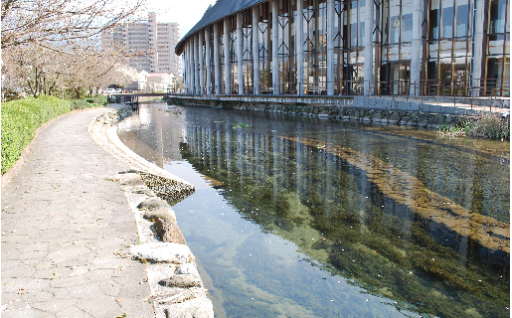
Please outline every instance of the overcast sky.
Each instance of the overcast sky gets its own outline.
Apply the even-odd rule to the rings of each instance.
[[[199,21],[210,4],[213,6],[215,4],[215,0],[169,0],[165,1],[159,0],[148,0],[148,12],[156,12],[158,21],[163,23],[176,22],[180,25],[180,37],[182,37]]]

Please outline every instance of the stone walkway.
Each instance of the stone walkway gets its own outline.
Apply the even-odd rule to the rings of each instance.
[[[58,119],[37,136],[26,164],[2,192],[1,240],[1,314],[2,318],[15,317],[155,317],[152,305],[142,300],[150,294],[144,264],[114,255],[115,251],[138,242],[136,225],[132,211],[118,183],[107,181],[109,177],[129,168],[97,145],[88,134],[88,125],[95,117],[104,112],[106,108],[101,108],[73,113]]]

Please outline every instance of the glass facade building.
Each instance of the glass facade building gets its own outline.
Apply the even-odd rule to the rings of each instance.
[[[478,96],[487,95],[509,96],[510,80],[510,39],[509,0],[295,0],[245,1],[243,5],[234,0],[219,0],[176,46],[176,54],[184,54],[186,92],[190,94],[240,94],[309,95],[442,95]],[[211,63],[195,62],[194,48],[201,43],[200,53],[209,50]],[[195,72],[203,72],[205,80],[198,88],[194,81]],[[207,32],[210,42],[194,40],[198,34],[204,37]]]

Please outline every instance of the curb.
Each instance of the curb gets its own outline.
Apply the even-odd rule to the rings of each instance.
[[[27,158],[31,151],[31,149],[34,144],[36,139],[41,131],[42,131],[49,126],[55,121],[59,119],[67,117],[69,115],[79,112],[88,111],[96,108],[89,108],[83,109],[73,110],[67,113],[58,116],[50,120],[42,125],[36,129],[34,137],[26,147],[14,166],[11,169],[1,176],[1,191],[3,191],[8,184],[17,174],[25,162]]]

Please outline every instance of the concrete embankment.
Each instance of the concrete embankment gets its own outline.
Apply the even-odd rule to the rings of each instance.
[[[368,122],[426,127],[437,127],[444,124],[458,123],[465,115],[472,115],[482,111],[489,111],[490,107],[462,104],[456,105],[448,103],[442,103],[438,104],[423,102],[419,100],[410,100],[360,96],[352,97],[306,96],[300,97],[288,96],[191,96],[171,95],[168,100],[168,104],[243,110],[275,112],[287,113],[296,116],[313,116],[346,120],[358,120]],[[503,108],[493,107],[493,111],[503,111]]]
[[[131,151],[117,137],[117,121],[130,114],[129,110],[121,109],[116,112],[109,112],[97,117],[90,125],[89,130],[93,139],[106,150],[120,160],[130,165],[131,169],[112,176],[112,180],[120,183],[134,214],[137,226],[139,238],[139,244],[126,247],[116,252],[119,256],[136,260],[146,264],[147,279],[150,289],[150,294],[144,300],[153,303],[156,317],[213,317],[213,306],[206,294],[206,290],[197,269],[194,256],[188,247],[184,238],[177,224],[176,215],[166,200],[180,200],[194,192],[194,186],[148,162]]]

